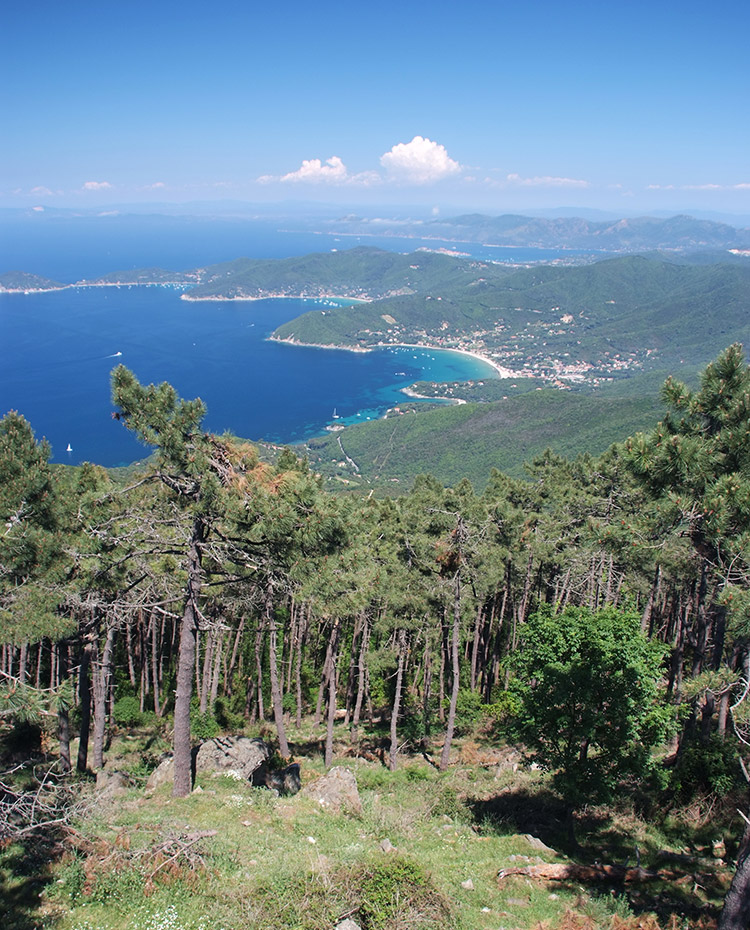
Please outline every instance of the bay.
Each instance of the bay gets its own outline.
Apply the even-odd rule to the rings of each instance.
[[[290,444],[322,433],[327,425],[340,425],[382,416],[386,409],[406,400],[400,389],[419,379],[448,381],[497,376],[489,365],[455,352],[407,348],[390,348],[365,353],[311,348],[271,342],[267,337],[277,326],[310,308],[316,302],[272,299],[248,302],[185,302],[176,287],[145,286],[80,288],[29,295],[0,294],[0,411],[18,410],[52,446],[52,461],[76,464],[86,460],[109,466],[131,463],[148,453],[112,415],[109,380],[112,367],[123,362],[143,383],[169,381],[183,398],[201,397],[209,408],[205,427],[215,432],[230,431],[245,438]]]
[[[288,444],[318,435],[331,425],[338,426],[382,416],[387,409],[407,399],[400,390],[417,380],[450,381],[497,377],[492,367],[457,353],[403,348],[383,349],[364,354],[277,344],[266,338],[277,326],[311,308],[311,302],[288,300],[194,303],[181,301],[178,289],[159,287],[73,288],[44,294],[0,295],[0,416],[12,408],[21,412],[52,445],[54,462],[92,461],[107,466],[130,463],[147,453],[112,415],[109,381],[112,367],[122,361],[144,382],[170,381],[184,398],[201,397],[209,407],[205,427],[216,432],[228,430],[246,438]],[[457,249],[483,260],[522,262],[571,257],[571,251],[524,249],[380,236],[348,237],[310,228],[296,231],[280,228],[280,219],[156,215],[82,216],[35,214],[12,218],[0,215],[0,271],[24,270],[67,283],[116,271],[158,266],[172,270],[185,270],[239,257],[278,258],[367,244],[404,253],[420,247]]]

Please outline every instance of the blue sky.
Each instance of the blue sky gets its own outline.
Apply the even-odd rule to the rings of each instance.
[[[114,203],[232,199],[259,202],[299,200],[357,204],[460,206],[498,212],[568,205],[618,211],[687,210],[750,214],[749,4],[634,0],[621,4],[578,2],[383,2],[371,5],[337,2],[170,2],[131,0],[28,2],[5,7],[0,72],[0,206],[51,205],[93,207]]]

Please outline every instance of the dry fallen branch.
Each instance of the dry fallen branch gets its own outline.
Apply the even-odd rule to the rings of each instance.
[[[604,881],[617,882],[674,881],[684,878],[684,873],[679,873],[672,870],[649,870],[641,868],[627,868],[622,866],[604,865],[585,866],[573,864],[545,864],[500,869],[497,876],[498,883],[510,877],[523,877],[544,881],[562,881],[581,882]]]

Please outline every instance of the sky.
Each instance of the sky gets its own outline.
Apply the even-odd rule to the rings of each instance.
[[[0,59],[0,207],[37,205],[92,208],[113,204],[237,200],[260,203],[289,201],[381,205],[418,204],[438,210],[472,208],[493,213],[563,206],[631,213],[657,211],[750,214],[750,66],[747,52],[750,4],[629,0],[625,3],[530,0],[483,2],[308,2],[125,0],[8,3],[2,16],[3,50]]]

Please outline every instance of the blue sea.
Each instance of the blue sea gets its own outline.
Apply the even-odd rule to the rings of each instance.
[[[120,362],[131,368],[143,383],[169,381],[183,398],[201,397],[208,406],[205,428],[215,432],[230,431],[245,438],[290,444],[321,434],[327,425],[360,422],[382,416],[387,409],[407,399],[400,390],[417,380],[453,381],[497,376],[489,365],[457,353],[401,348],[362,353],[301,347],[271,342],[267,337],[280,324],[311,308],[312,302],[288,300],[241,302],[184,302],[177,287],[84,287],[31,295],[0,295],[0,416],[12,408],[25,415],[38,435],[51,441],[53,461],[75,464],[90,461],[109,466],[131,463],[149,453],[112,415],[109,381],[112,368]],[[259,223],[140,217],[109,225],[90,219],[17,225],[11,237],[8,223],[1,223],[0,270],[25,270],[67,283],[117,270],[154,266],[180,270],[239,257],[280,257],[355,246],[359,241],[311,233],[284,233],[267,222]],[[419,247],[418,240],[361,240],[403,252]],[[489,250],[480,246],[475,253],[507,251],[523,262],[520,251],[544,257],[534,250]]]

